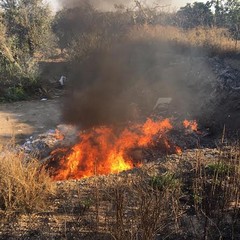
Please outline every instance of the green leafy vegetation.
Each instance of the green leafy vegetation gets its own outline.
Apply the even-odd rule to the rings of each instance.
[[[222,162],[217,163],[209,164],[207,167],[207,171],[209,171],[209,174],[216,175],[214,174],[218,175],[221,175],[234,174],[234,170],[233,166],[230,165]]]
[[[103,12],[95,9],[93,5],[88,1],[81,1],[73,8],[70,7],[62,9],[54,15],[47,4],[42,0],[24,1],[26,0],[0,0],[1,11],[0,12],[0,86],[2,90],[0,92],[0,99],[11,100],[19,100],[26,99],[24,92],[18,89],[25,89],[25,84],[33,84],[40,79],[39,61],[50,58],[60,49],[63,57],[78,62],[83,61],[89,57],[93,51],[106,50],[110,48],[114,43],[118,44],[125,41],[129,41],[128,36],[138,29],[139,31],[138,35],[147,33],[145,28],[150,28],[154,32],[158,34],[158,37],[163,34],[157,33],[160,28],[167,32],[166,38],[170,43],[179,45],[179,47],[190,42],[192,46],[196,43],[207,50],[216,54],[229,51],[232,53],[237,52],[239,47],[240,15],[240,5],[238,0],[198,2],[193,3],[181,8],[175,13],[168,13],[158,4],[153,6],[136,0],[132,9],[122,5],[115,5],[115,10],[111,12]],[[169,37],[174,35],[178,33],[175,37]],[[146,39],[146,41],[151,41],[151,39]]]
[[[29,93],[25,89],[35,85],[39,75],[38,59],[37,58],[38,55],[47,55],[54,39],[51,29],[52,16],[49,7],[44,4],[42,0],[27,1],[19,0],[21,1],[13,0],[15,1],[2,0],[0,3],[2,10],[0,13],[0,30],[1,34],[0,43],[0,87],[3,89],[1,93],[0,99],[7,101],[18,101],[27,99]]]
[[[16,86],[18,87],[11,87],[7,89],[6,95],[4,95],[4,99],[8,100],[9,101],[17,101],[26,100],[27,98],[26,92],[24,90],[21,86]]]
[[[153,188],[153,189],[157,189],[161,191],[168,188],[171,189],[175,189],[180,183],[179,179],[175,178],[174,174],[168,172],[160,176],[154,176],[150,181],[150,186],[154,187]]]

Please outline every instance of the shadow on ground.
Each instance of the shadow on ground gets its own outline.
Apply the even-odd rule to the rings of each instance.
[[[18,143],[24,141],[28,136],[35,135],[42,133],[50,129],[54,129],[60,122],[60,99],[55,99],[51,100],[42,101],[38,100],[22,102],[11,103],[1,104],[0,107],[0,144],[5,144],[14,138]]]

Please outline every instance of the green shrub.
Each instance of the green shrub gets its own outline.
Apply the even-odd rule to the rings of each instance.
[[[174,174],[168,172],[160,176],[154,176],[152,179],[151,178],[149,183],[152,188],[155,189],[162,191],[166,189],[173,189],[180,185],[178,184],[180,183],[178,179],[174,176]]]
[[[18,86],[16,87],[9,87],[6,91],[6,95],[5,93],[4,99],[7,101],[18,101],[25,100],[27,99],[27,95],[25,91],[22,86]]]
[[[217,174],[223,176],[230,175],[228,174],[233,173],[233,166],[230,165],[222,162],[218,163],[209,164],[206,168],[207,172],[211,175]]]

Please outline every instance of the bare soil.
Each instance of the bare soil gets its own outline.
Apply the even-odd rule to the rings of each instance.
[[[5,144],[9,142],[13,137],[18,142],[22,141],[27,137],[45,132],[50,129],[55,129],[60,122],[60,98],[56,98],[51,100],[37,100],[20,102],[0,104],[0,144]]]

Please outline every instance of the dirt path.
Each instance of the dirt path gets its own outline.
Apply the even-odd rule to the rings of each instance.
[[[33,135],[37,134],[42,133],[52,128],[54,129],[60,122],[60,100],[61,99],[57,98],[52,100],[42,101],[38,100],[21,102],[12,103],[0,104],[0,144],[8,143],[14,136],[17,142],[23,141],[27,136]]]

